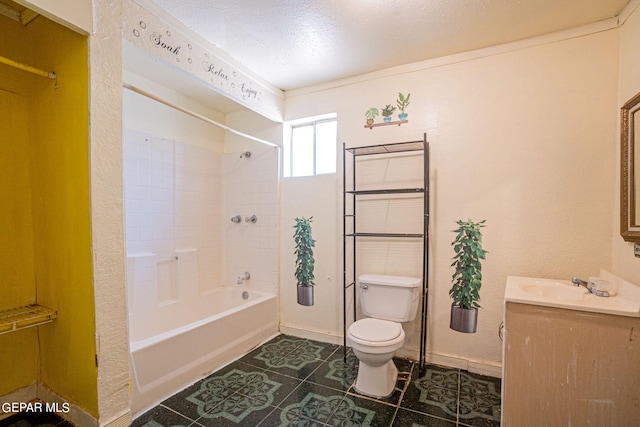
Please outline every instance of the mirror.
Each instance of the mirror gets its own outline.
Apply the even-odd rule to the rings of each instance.
[[[640,139],[640,92],[627,102],[621,109],[621,235],[625,241],[634,242],[640,242],[640,171],[635,171],[635,165],[640,165],[640,151],[635,145]]]

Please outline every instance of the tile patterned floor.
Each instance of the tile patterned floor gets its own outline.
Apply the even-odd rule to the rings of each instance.
[[[224,368],[164,401],[134,421],[133,427],[240,426],[260,427],[291,426],[319,427],[324,426],[357,427],[375,427],[380,426],[409,427],[500,426],[500,380],[455,369],[429,365],[422,376],[415,362],[402,359],[394,359],[400,373],[396,388],[389,398],[376,400],[358,395],[353,388],[357,372],[358,360],[349,351],[345,363],[342,347],[334,345],[281,335]]]
[[[32,412],[30,413],[23,413],[14,415],[0,421],[0,427],[37,427],[35,426],[44,427],[74,427],[73,424],[65,420],[55,413],[43,412]]]

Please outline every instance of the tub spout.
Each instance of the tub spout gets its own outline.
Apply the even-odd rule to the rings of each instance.
[[[242,276],[238,276],[237,283],[239,285],[243,284],[244,281],[250,279],[250,277],[251,277],[249,272],[245,272]]]

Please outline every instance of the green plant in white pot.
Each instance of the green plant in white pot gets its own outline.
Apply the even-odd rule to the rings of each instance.
[[[449,292],[453,301],[451,311],[450,328],[460,332],[471,333],[476,332],[478,310],[480,297],[479,293],[482,279],[481,266],[481,260],[485,259],[487,251],[482,248],[482,234],[480,229],[485,226],[485,220],[478,222],[457,220],[458,228],[452,231],[457,234],[452,244],[455,254],[451,266],[456,268],[452,278],[452,287]]]
[[[294,236],[296,261],[295,276],[297,280],[297,298],[298,304],[309,306],[314,304],[313,292],[314,280],[314,263],[313,248],[315,245],[315,241],[312,237],[312,230],[311,223],[313,217],[307,218],[295,218],[296,223],[294,226],[295,231]]]

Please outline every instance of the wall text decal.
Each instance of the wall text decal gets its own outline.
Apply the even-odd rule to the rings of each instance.
[[[227,60],[218,55],[211,49],[207,50],[182,33],[134,2],[124,2],[125,11],[124,16],[124,39],[171,64],[175,65],[203,82],[217,92],[274,121],[282,122],[282,106],[283,100],[282,91],[269,87],[249,75]]]

